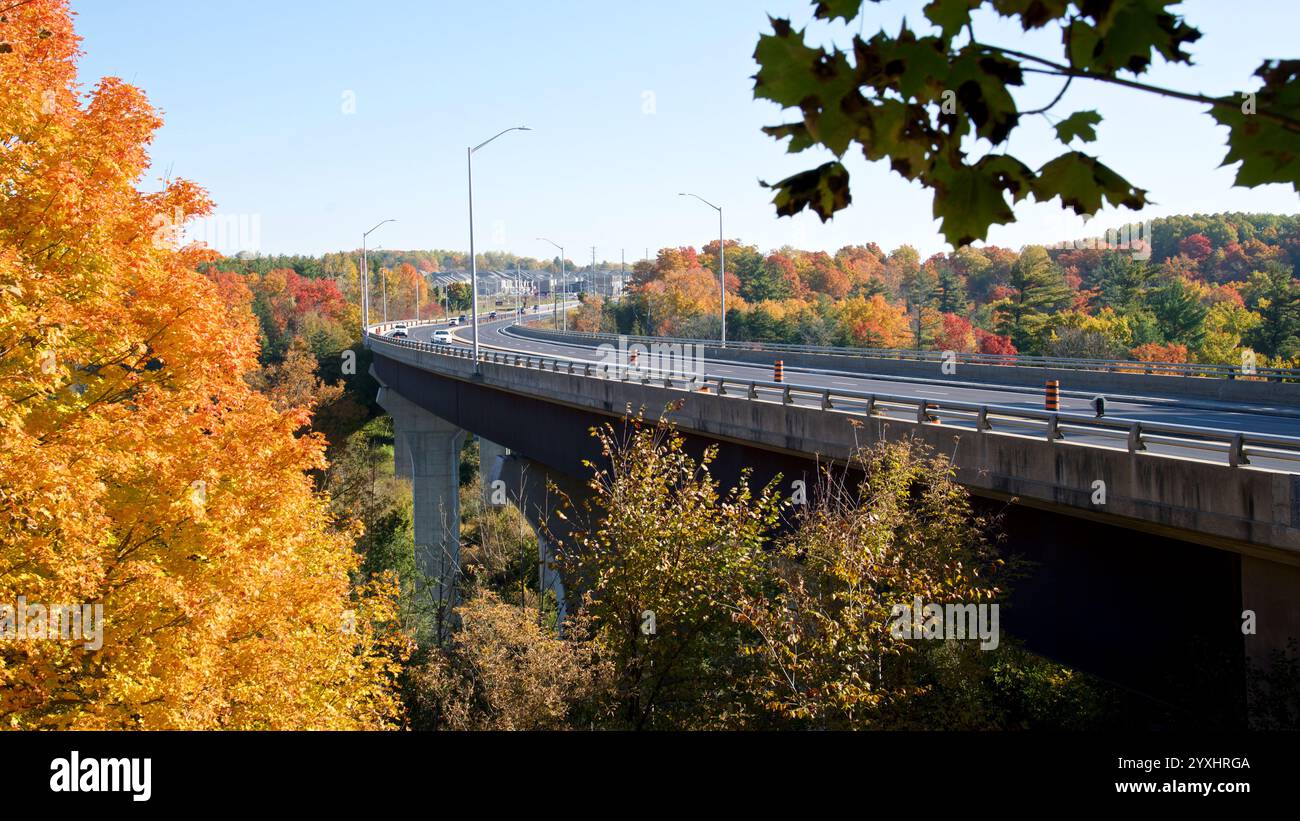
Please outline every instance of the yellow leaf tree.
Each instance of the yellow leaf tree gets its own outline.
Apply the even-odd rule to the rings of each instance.
[[[177,247],[178,225],[211,209],[205,194],[193,183],[171,179],[155,194],[136,188],[148,167],[147,147],[161,120],[137,88],[106,77],[82,100],[76,81],[77,38],[65,0],[35,0],[6,9],[0,37],[9,48],[0,58],[0,429],[0,605],[102,604],[102,646],[97,639],[25,636],[0,638],[0,725],[18,728],[373,728],[393,722],[399,709],[390,684],[405,644],[387,630],[393,607],[387,589],[352,590],[350,575],[357,563],[350,528],[334,521],[305,471],[323,466],[323,440],[301,432],[309,417],[306,408],[278,409],[243,380],[256,367],[257,337],[252,315],[225,307],[218,284],[194,271],[209,251]]]

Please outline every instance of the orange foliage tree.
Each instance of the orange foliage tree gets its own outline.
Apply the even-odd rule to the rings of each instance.
[[[839,304],[838,321],[841,334],[847,343],[855,346],[885,348],[901,348],[907,346],[911,340],[908,315],[902,307],[891,303],[879,293],[868,298],[859,296],[846,299]]]
[[[323,440],[302,430],[309,412],[300,406],[282,411],[247,385],[243,376],[256,368],[257,337],[252,316],[222,301],[243,284],[201,276],[194,269],[211,252],[176,247],[174,214],[204,215],[211,206],[198,186],[175,179],[149,195],[136,188],[148,165],[146,149],[161,121],[139,90],[114,78],[103,79],[82,103],[76,84],[77,38],[65,0],[35,0],[7,8],[0,32],[0,177],[6,189],[0,200],[0,605],[27,607],[82,603],[102,605],[102,638],[41,638],[35,632],[0,639],[0,725],[16,728],[372,728],[389,725],[399,713],[391,682],[406,644],[386,628],[393,616],[390,590],[353,590],[350,575],[357,565],[350,528],[334,522],[306,472],[323,466]]]
[[[1135,360],[1142,362],[1169,363],[1183,364],[1188,362],[1188,349],[1185,344],[1175,343],[1147,343],[1131,349],[1130,354]]]

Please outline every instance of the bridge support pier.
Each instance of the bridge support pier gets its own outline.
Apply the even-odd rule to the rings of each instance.
[[[555,564],[556,555],[553,547],[545,537],[540,529],[535,528],[538,546],[539,595],[548,590],[554,594],[557,605],[557,624],[562,625],[568,615],[564,584],[560,573]]]
[[[1274,653],[1288,654],[1288,640],[1295,639],[1300,640],[1300,607],[1296,606],[1300,598],[1300,567],[1243,554],[1241,563],[1242,608],[1253,613],[1256,633],[1244,635],[1246,660],[1257,670],[1266,671],[1271,670]]]
[[[444,635],[449,627],[448,614],[455,603],[455,589],[460,570],[459,495],[459,459],[465,431],[418,406],[386,387],[381,387],[377,401],[393,419],[395,435],[395,469],[399,475],[409,477],[412,483],[415,562],[419,578],[416,591],[434,607],[433,617],[438,636]]]
[[[499,506],[508,500],[502,499],[493,500],[493,483],[501,478],[502,466],[509,452],[507,448],[479,435],[479,455],[482,501],[485,508]]]

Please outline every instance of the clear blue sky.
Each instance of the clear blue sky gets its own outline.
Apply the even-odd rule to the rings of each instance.
[[[753,48],[769,13],[808,24],[812,7],[804,0],[658,0],[652,3],[399,0],[210,0],[72,0],[83,42],[82,83],[113,74],[142,87],[167,120],[152,149],[155,177],[168,170],[206,186],[225,215],[259,215],[263,253],[316,253],[360,246],[360,232],[386,217],[399,219],[371,237],[385,248],[467,248],[465,149],[512,125],[527,124],[534,132],[508,134],[475,156],[476,247],[547,258],[553,250],[533,238],[546,235],[564,244],[570,258],[585,263],[594,244],[600,259],[639,259],[646,248],[705,243],[717,235],[715,212],[676,193],[686,189],[725,206],[727,235],[768,249],[788,244],[831,251],[843,245],[873,241],[888,249],[909,242],[925,254],[944,250],[927,192],[851,152],[854,204],[825,226],[812,216],[778,220],[758,179],[773,181],[826,160],[815,151],[793,156],[758,129],[784,120],[774,105],[752,100]],[[1233,210],[1296,213],[1300,201],[1289,187],[1234,189],[1231,170],[1219,168],[1225,134],[1197,106],[1095,84],[1075,83],[1055,112],[1097,107],[1106,117],[1092,150],[1156,201],[1140,217]],[[1192,46],[1195,67],[1157,66],[1149,82],[1215,94],[1257,85],[1249,76],[1264,57],[1295,58],[1300,5],[1259,0],[1192,0],[1180,8],[1206,36]],[[1105,213],[1091,229],[1052,204],[1019,207],[1020,223],[991,230],[989,243],[1013,246],[1091,235],[1132,218],[1130,211]],[[866,34],[906,19],[923,27],[922,0],[867,3]],[[1034,164],[1060,153],[1040,117],[1012,141],[1011,151]],[[979,26],[980,39],[1052,55],[1054,38],[1032,38],[990,19]],[[1023,108],[1040,106],[1057,93],[1056,80],[1043,80],[1018,93]],[[343,112],[346,93],[355,95],[355,113]]]

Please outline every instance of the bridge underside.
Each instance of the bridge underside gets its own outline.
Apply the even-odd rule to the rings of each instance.
[[[1245,708],[1245,670],[1249,659],[1261,660],[1295,633],[1295,602],[1300,594],[1300,568],[1046,509],[1016,504],[986,494],[976,503],[1002,513],[1008,553],[1025,560],[1024,574],[1013,582],[1002,624],[1031,650],[1183,708],[1226,719],[1239,717]],[[433,414],[521,454],[561,476],[585,480],[584,460],[600,463],[600,454],[590,428],[619,418],[622,408],[594,411],[509,392],[477,381],[448,377],[381,356],[375,358],[374,374],[386,385]],[[690,450],[698,455],[707,445],[719,446],[712,473],[725,483],[734,482],[746,468],[760,485],[780,473],[786,483],[798,478],[811,479],[818,469],[814,458],[700,435],[683,430]],[[1244,637],[1240,628],[1244,606],[1259,610],[1259,634]],[[663,408],[646,407],[646,415],[657,416]]]

